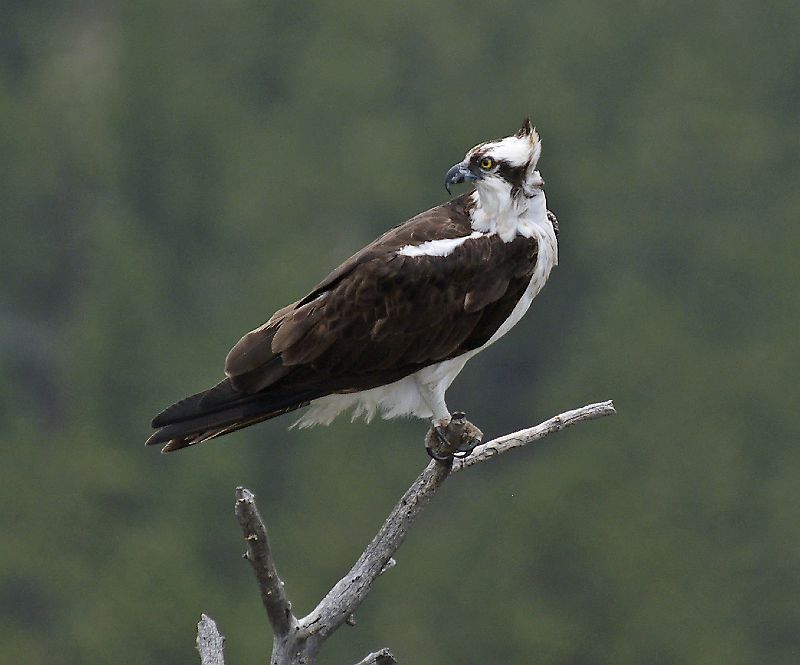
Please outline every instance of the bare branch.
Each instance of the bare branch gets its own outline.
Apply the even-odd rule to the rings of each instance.
[[[393,557],[415,520],[451,473],[494,458],[501,454],[538,440],[580,422],[616,414],[612,401],[606,401],[589,405],[560,414],[536,426],[494,439],[477,447],[469,457],[462,459],[430,462],[395,506],[378,532],[351,569],[328,593],[311,613],[299,620],[294,615],[272,558],[266,529],[256,507],[253,494],[244,488],[237,488],[236,514],[248,545],[246,557],[252,564],[275,636],[271,664],[276,665],[313,665],[323,642],[344,623],[355,624],[354,613],[369,592],[377,577],[395,565]],[[390,665],[396,662],[392,654],[385,649],[369,655],[357,665]],[[209,665],[222,665],[222,661],[209,661]]]
[[[251,564],[258,582],[262,600],[274,633],[278,636],[285,636],[297,622],[291,611],[291,605],[286,594],[283,581],[279,577],[272,555],[266,528],[256,506],[254,495],[247,489],[239,487],[236,491],[235,513],[242,529],[247,546],[245,557]]]
[[[614,414],[615,410],[611,400],[585,406],[556,416],[534,427],[503,436],[481,445],[468,458],[451,462],[430,462],[420,475],[395,506],[384,524],[347,575],[338,582],[312,612],[300,621],[300,625],[320,643],[324,640],[353,614],[369,592],[374,581],[380,574],[405,538],[409,528],[451,472],[488,460],[512,449],[543,438],[564,428],[580,422]]]
[[[202,613],[201,618],[197,625],[197,648],[200,654],[201,662],[202,665],[224,665],[224,643],[225,639],[220,633],[214,620]]]
[[[612,399],[607,401],[590,404],[555,416],[535,426],[496,438],[477,447],[469,457],[455,461],[452,471],[454,473],[474,465],[488,460],[514,449],[542,439],[565,428],[583,421],[591,420],[615,414],[616,412]]]
[[[377,534],[348,573],[328,593],[312,612],[300,621],[301,626],[308,630],[309,635],[315,635],[320,642],[344,623],[348,616],[353,613],[369,592],[374,581],[380,574],[404,539],[409,528],[419,514],[430,501],[439,487],[450,473],[451,464],[431,461],[395,506]]]
[[[393,654],[386,647],[377,652],[371,653],[358,663],[355,665],[395,665],[397,661]]]

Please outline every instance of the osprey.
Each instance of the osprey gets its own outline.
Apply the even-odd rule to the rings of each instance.
[[[148,445],[166,443],[162,452],[176,451],[309,405],[295,425],[302,427],[331,423],[342,412],[353,409],[353,418],[414,416],[431,419],[432,429],[444,444],[452,417],[445,400],[446,390],[470,358],[499,339],[521,319],[557,264],[557,220],[547,209],[542,179],[537,168],[542,143],[528,118],[514,135],[476,145],[445,176],[445,187],[467,181],[475,184],[473,190],[420,214],[383,234],[329,274],[303,298],[277,311],[266,323],[243,336],[226,357],[225,378],[212,388],[179,401],[154,417]],[[467,455],[479,441],[480,433],[476,434],[456,449]]]

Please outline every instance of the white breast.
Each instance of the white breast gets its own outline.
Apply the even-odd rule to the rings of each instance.
[[[527,311],[532,301],[544,286],[552,269],[558,262],[558,251],[556,235],[552,224],[548,218],[545,193],[541,193],[529,200],[528,213],[520,217],[517,229],[517,233],[526,237],[536,237],[538,245],[538,252],[536,265],[528,287],[508,318],[480,350],[490,345],[499,339],[511,329],[523,316]]]

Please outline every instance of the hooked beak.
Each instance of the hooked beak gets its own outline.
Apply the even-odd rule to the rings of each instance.
[[[471,171],[466,164],[460,163],[455,165],[446,173],[445,180],[445,187],[449,194],[452,194],[451,187],[454,184],[461,183],[465,181],[474,181],[478,179],[478,176]]]

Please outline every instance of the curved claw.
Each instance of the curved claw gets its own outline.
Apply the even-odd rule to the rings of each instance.
[[[452,461],[454,455],[447,453],[443,453],[441,454],[437,452],[430,446],[426,444],[425,448],[427,453],[432,459],[443,462]],[[433,432],[441,445],[446,448],[450,445],[445,429],[442,426],[438,425],[432,427]]]
[[[453,457],[460,459],[468,457],[481,442],[481,438],[477,438],[469,442],[467,446],[454,452]]]
[[[432,459],[442,462],[451,461],[468,457],[482,441],[482,432],[476,427],[467,421],[464,412],[455,412],[448,426],[433,425],[426,439],[426,451]],[[459,441],[460,445],[456,446],[455,440]],[[464,430],[469,427],[469,432]]]
[[[448,446],[449,442],[445,428],[439,425],[433,427],[433,430],[439,440],[440,444],[444,446]]]
[[[426,445],[425,449],[427,453],[433,460],[443,462],[452,460],[453,456],[448,454],[440,455],[437,453],[430,447]]]

